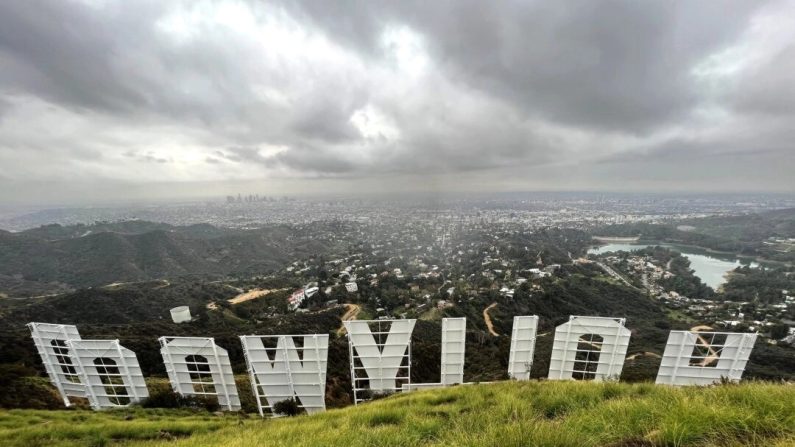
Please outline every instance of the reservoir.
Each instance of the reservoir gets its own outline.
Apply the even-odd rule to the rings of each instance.
[[[599,254],[618,251],[633,251],[656,245],[662,246],[681,253],[683,256],[687,257],[690,262],[690,268],[695,271],[695,275],[699,277],[705,284],[716,290],[722,284],[726,281],[725,274],[742,265],[749,265],[752,267],[758,267],[758,263],[745,260],[729,255],[717,255],[703,251],[693,247],[686,247],[669,244],[641,244],[619,243],[610,243],[608,244],[594,247],[588,250],[588,254]]]

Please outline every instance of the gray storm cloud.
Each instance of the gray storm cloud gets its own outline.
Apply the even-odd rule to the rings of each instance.
[[[318,179],[336,180],[340,192],[377,178],[399,190],[406,176],[450,189],[475,178],[489,189],[518,189],[756,190],[795,191],[795,137],[795,2],[477,2],[345,2],[125,1],[117,0],[1,2],[0,6],[0,200],[41,200],[47,185],[81,198],[81,184],[98,199],[103,190],[117,194],[127,185],[144,192],[147,184],[215,184],[201,193],[217,193],[219,185],[243,181],[288,190],[300,184],[303,192],[327,189]]]

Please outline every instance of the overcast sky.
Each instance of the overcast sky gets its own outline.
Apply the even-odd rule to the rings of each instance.
[[[222,195],[234,192],[270,194],[472,190],[765,191],[795,192],[795,1],[502,1],[287,2],[82,0],[11,0],[0,2],[0,203],[41,203]]]

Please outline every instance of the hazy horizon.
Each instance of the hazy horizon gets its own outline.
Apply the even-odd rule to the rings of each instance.
[[[100,203],[202,199],[240,193],[299,196],[421,194],[528,191],[584,191],[634,193],[795,193],[795,1],[684,3],[615,1],[610,3],[552,2],[493,3],[361,2],[170,2],[105,0],[35,1],[0,3],[0,206],[74,206]]]

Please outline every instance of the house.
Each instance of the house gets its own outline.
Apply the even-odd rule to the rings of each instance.
[[[296,310],[300,305],[306,297],[303,289],[299,289],[292,293],[288,300],[288,304],[291,310]]]
[[[439,300],[439,302],[437,304],[437,308],[441,310],[447,308],[452,307],[455,305],[451,302],[449,302],[445,300]]]

